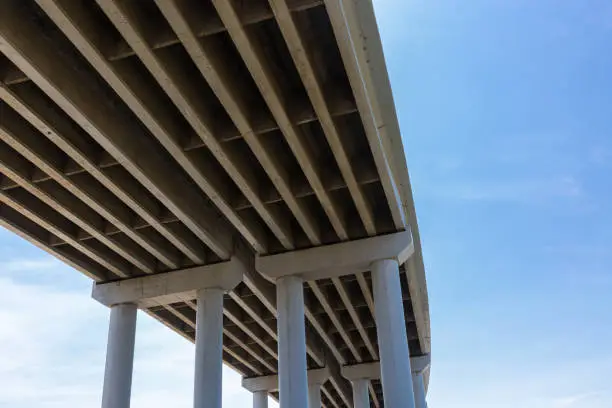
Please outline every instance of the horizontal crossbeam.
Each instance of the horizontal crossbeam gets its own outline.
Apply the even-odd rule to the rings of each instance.
[[[233,258],[229,261],[170,272],[93,285],[92,297],[107,306],[124,303],[136,303],[143,308],[196,299],[196,293],[198,289],[211,288],[219,288],[228,291],[234,288],[242,279],[245,267],[238,259]]]
[[[342,376],[351,381],[362,379],[366,379],[371,380],[376,379],[380,379],[381,374],[379,361],[343,366],[341,369]],[[411,369],[414,374],[421,373],[429,367],[431,359],[429,354],[410,358]]]
[[[384,259],[396,259],[401,266],[415,252],[410,230],[401,232],[353,241],[289,252],[276,255],[260,256],[256,257],[256,269],[270,280],[275,280],[282,276],[293,275],[301,276],[305,281],[327,278],[332,278],[345,275],[368,271],[372,262]]]
[[[270,375],[268,376],[250,377],[242,379],[242,386],[246,389],[252,392],[264,391],[269,392],[273,392],[278,391],[278,375]],[[309,385],[310,384],[317,384],[322,385],[330,378],[331,374],[328,367],[321,368],[308,370],[307,375]]]

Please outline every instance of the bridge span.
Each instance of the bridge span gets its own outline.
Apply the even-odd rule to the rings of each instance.
[[[279,399],[282,408],[328,407],[424,407],[430,355],[429,307],[417,221],[398,122],[371,0],[2,0],[0,10],[0,224],[92,278],[94,299],[111,308],[102,408],[129,408],[137,312],[138,308],[195,344],[194,408],[221,408],[222,362],[244,375],[243,386],[253,392],[254,407],[267,407],[267,394]]]

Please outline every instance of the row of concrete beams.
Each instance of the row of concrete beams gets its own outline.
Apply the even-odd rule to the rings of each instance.
[[[258,260],[258,266],[263,274],[276,281],[278,302],[281,306],[278,311],[279,341],[279,358],[278,381],[282,407],[306,407],[307,401],[317,401],[320,407],[320,387],[324,381],[320,381],[309,398],[306,364],[306,342],[304,320],[303,282],[316,276],[330,278],[337,275],[336,269],[329,268],[330,264],[342,265],[341,271],[362,269],[366,258],[373,275],[377,328],[381,358],[380,374],[387,406],[415,406],[407,403],[414,400],[411,388],[402,383],[411,373],[399,279],[399,264],[403,264],[413,253],[412,240],[409,231],[385,236],[296,252],[292,255],[296,264],[286,264],[285,254],[263,257]],[[228,262],[187,270],[94,285],[93,297],[106,305],[124,310],[125,305],[148,307],[152,304],[164,304],[197,299],[196,338],[196,382],[195,407],[210,405],[220,407],[222,336],[223,292],[231,289],[244,277],[244,267],[239,260],[233,259]],[[107,366],[104,401],[112,401],[102,407],[129,407],[129,390],[131,374],[113,372],[113,370],[131,370],[131,365],[124,362],[126,354],[133,354],[133,340],[125,341],[125,333],[113,333],[113,327],[125,324],[111,321],[111,333],[109,337],[109,359],[121,357],[121,361],[107,361]],[[300,266],[308,262],[314,262],[307,270]],[[122,316],[122,311],[110,316]],[[129,326],[127,330],[133,336],[133,331]],[[313,261],[325,257],[326,261]],[[123,379],[120,383],[115,378]]]
[[[73,17],[73,19],[68,18],[67,13],[68,13],[67,8],[69,8],[70,4],[63,5],[63,8],[61,9],[56,5],[53,9],[48,2],[41,2],[41,6],[45,9],[58,25],[58,26],[64,30],[65,34],[69,36],[69,38],[77,44],[81,44],[80,50],[88,58],[93,65],[97,67],[110,64],[104,60],[99,52],[96,54],[92,48],[90,43],[86,41],[82,38],[83,34],[78,32],[76,28],[78,25]],[[110,65],[108,70],[104,70],[101,74],[108,74],[104,77],[111,85],[123,83],[116,75],[111,77],[112,72]],[[343,172],[348,181],[350,190],[361,191],[352,181],[355,177],[347,177],[348,172],[345,165],[341,167],[347,171]],[[139,106],[133,104],[137,102],[134,98],[133,100],[133,95],[138,93],[133,91],[130,93],[126,93],[126,95],[132,95],[132,99],[123,98],[125,101],[132,106]],[[124,88],[114,87],[115,91],[121,96],[122,95],[122,91],[127,92]],[[329,116],[326,110],[324,115],[320,113],[320,109],[317,109],[317,112],[321,118],[322,117],[329,119]],[[339,141],[336,135],[330,143],[340,146]],[[336,229],[340,237],[346,236],[346,232],[344,230],[340,230]],[[340,156],[344,157],[343,163],[347,164],[345,154],[340,152]],[[359,201],[363,201],[362,193],[354,193],[360,197],[361,197]],[[312,91],[319,96],[319,98],[315,98],[320,101],[320,92]],[[212,191],[212,197],[219,197],[219,195]],[[164,7],[161,8],[163,12],[166,6],[167,8],[169,3],[164,3]],[[316,244],[320,242],[317,240],[312,240],[312,244]],[[371,233],[375,232],[369,227],[368,232]],[[214,151],[219,151],[213,146],[211,150]],[[80,34],[81,37],[76,38],[73,36]],[[288,191],[285,189],[279,188],[279,191]],[[333,133],[335,134],[333,130],[329,130],[328,134],[329,133]],[[78,11],[74,12],[78,17],[79,15]],[[139,109],[135,112],[137,113],[141,112],[141,109]],[[72,24],[72,26],[66,28],[68,24]],[[317,107],[321,104],[314,104],[315,107]],[[141,118],[145,124],[148,122]],[[98,59],[94,59],[95,55],[97,55]],[[81,47],[88,47],[89,44],[89,48],[85,49]],[[170,153],[175,150],[169,149]],[[366,211],[359,211],[362,213],[366,213]],[[183,164],[183,161],[179,160],[179,162]],[[141,98],[140,100],[145,100],[145,98]],[[246,236],[244,237],[248,239],[250,237]],[[246,135],[250,134],[250,132],[247,132]],[[73,3],[72,7],[76,7]],[[337,221],[334,225],[338,225]],[[300,6],[305,7],[305,4]],[[273,181],[276,178],[272,177]],[[227,216],[229,214],[223,213]],[[310,78],[313,75],[309,75]],[[264,168],[268,168],[265,165]],[[309,169],[312,166],[308,166]],[[369,221],[368,224],[372,224]],[[231,219],[233,217],[228,217]],[[249,242],[253,243],[252,241]]]
[[[150,101],[150,98],[135,98],[139,93],[133,90],[134,82],[127,83],[92,44],[86,39],[78,29],[79,25],[72,19],[67,16],[66,11],[70,9],[70,4],[74,5],[77,3],[72,2],[61,7],[55,2],[41,2],[41,5],[64,31],[68,34],[79,35],[78,37],[70,37],[85,56],[88,57],[93,66],[100,70],[102,75],[118,94],[135,112],[152,133],[173,156],[201,188],[204,193],[213,200],[215,204],[233,225],[258,252],[265,252],[265,248],[263,236],[248,228],[223,198],[223,194],[214,189],[214,183],[204,177],[205,172],[199,170],[194,165],[177,145],[178,135],[172,136],[168,130],[169,126],[157,123],[164,118],[164,113],[153,114],[151,109],[145,109],[144,101]],[[231,167],[239,165],[240,160],[232,160],[230,153],[226,152],[222,146],[209,144],[217,142],[204,122],[200,122],[200,118],[206,117],[205,112],[196,109],[189,101],[196,98],[186,99],[185,93],[190,89],[189,84],[183,84],[180,88],[175,82],[180,81],[180,77],[176,78],[168,77],[167,71],[150,51],[147,55],[150,59],[141,58],[152,67],[154,77],[162,79],[170,96],[175,96],[175,104],[181,103],[180,108],[186,109],[193,128],[201,131],[200,135],[204,142],[208,142],[211,152],[216,153],[216,157],[237,184],[250,201],[258,200],[252,189],[253,182],[248,182],[244,173],[248,173],[244,168],[241,174]],[[133,142],[140,140],[135,136],[138,132],[134,130],[131,137],[112,136],[118,132],[111,132],[110,126],[105,126],[108,131],[101,135],[91,135],[115,157],[119,156],[123,165],[137,162],[135,155],[152,150]],[[154,194],[166,198],[170,198],[159,193],[169,192],[172,186],[165,184],[160,171],[167,167],[155,161],[160,155],[146,155],[149,166],[139,172],[136,166],[126,168],[144,185],[151,189]],[[208,223],[203,221],[196,224],[192,220],[185,225],[191,225],[191,229],[211,247],[221,258],[226,259],[229,255],[227,245],[220,245],[219,238],[213,241],[211,232],[204,228]],[[87,105],[93,108],[90,102],[83,100],[79,100],[75,82],[70,88],[62,87],[62,93],[54,96],[60,99],[60,106],[68,104],[65,99],[69,99],[69,110],[83,109]],[[274,221],[270,213],[261,214],[268,211],[262,203],[254,202],[254,208],[261,210],[260,214],[287,249],[291,249],[292,245],[286,238],[287,227],[281,229],[279,220]],[[109,13],[110,18],[128,19],[129,10],[118,9],[120,5],[108,2],[99,5]],[[111,114],[100,109],[100,113],[93,112],[81,121],[86,128],[101,124],[94,119],[101,117],[101,113]],[[123,34],[129,39],[137,36],[130,24],[120,24],[127,31]],[[53,72],[52,68],[57,68],[54,72],[67,71],[56,64],[49,67],[45,64],[42,68]],[[184,207],[169,206],[175,214],[177,209],[182,209],[188,219],[193,218],[191,214],[186,212]],[[57,81],[45,81],[48,90],[63,78],[53,77]],[[284,186],[277,186],[279,192],[289,192],[288,186],[286,182]],[[290,193],[284,197],[291,209],[293,199]],[[54,60],[50,51],[47,55],[39,55],[41,63],[45,56],[50,60]],[[83,78],[83,83],[87,84],[94,83],[93,78]],[[247,135],[252,134],[252,130],[243,128],[241,133]],[[24,52],[24,48],[12,49],[21,56]],[[32,66],[21,69],[28,74],[32,73]],[[143,53],[147,51],[146,47],[138,42],[133,45],[141,45],[137,49],[144,48]],[[314,230],[314,224],[310,222],[306,231]],[[101,90],[93,90],[92,95],[101,95]],[[271,180],[279,180],[277,170]],[[129,127],[121,126],[123,133],[129,131]],[[173,180],[174,184],[181,186],[180,180]],[[203,204],[201,198],[193,204]],[[35,81],[42,89],[47,90],[39,82]],[[305,218],[299,214],[296,218],[300,220]],[[149,182],[150,178],[155,180],[154,184]],[[217,234],[218,238],[228,234]],[[9,52],[9,58],[16,56]],[[253,152],[257,153],[258,149],[256,147]],[[187,187],[186,191],[194,191]],[[118,119],[112,123],[119,123]],[[205,217],[209,220],[214,217]],[[145,118],[144,113],[149,113]],[[144,150],[137,149],[141,146]],[[219,227],[214,231],[220,231]],[[230,94],[227,89],[225,93]],[[266,169],[271,168],[264,165]],[[64,75],[64,79],[69,77]],[[217,82],[221,81],[217,77]],[[165,204],[167,200],[162,200]],[[154,177],[157,173],[158,177]]]
[[[371,379],[381,379],[381,365],[379,361],[364,363],[342,367],[341,374],[351,382],[353,389],[353,408],[370,408],[370,403],[366,389],[366,385]],[[417,408],[427,408],[426,395],[426,390],[424,376],[428,370],[431,362],[429,355],[423,355],[410,358],[410,364],[412,372],[412,383],[407,386],[412,386],[414,398],[414,406]]]
[[[47,1],[40,0],[39,4],[77,47],[113,89],[120,96],[152,133],[182,166],[233,225],[258,252],[266,252],[261,231],[255,231],[244,223],[215,187],[215,182],[206,179],[209,175],[193,164],[176,143],[178,137],[168,130],[171,126],[165,124],[163,111],[152,114],[145,104],[152,96],[144,93],[146,88],[134,78],[122,76],[120,70],[104,57],[99,47],[78,28],[86,24],[75,2]],[[143,39],[143,33],[138,31],[140,16],[129,2],[99,1],[99,5],[190,124],[286,249],[292,249],[287,226],[265,207],[253,189],[254,181],[249,179],[248,169],[236,168],[241,164],[227,148],[219,143],[204,120],[207,116],[204,108],[198,105],[199,100],[183,77],[176,74],[171,61],[163,61]],[[232,82],[214,64],[221,58],[210,54],[213,50],[203,48],[188,25],[185,16],[187,11],[181,9],[179,4],[164,1],[157,4],[230,116],[295,217],[314,245],[321,242],[311,214],[299,204],[291,193],[288,182],[275,158],[266,151],[248,123],[238,90],[232,89]],[[339,237],[346,240],[348,235],[340,213],[323,187],[321,179],[314,171],[314,162],[289,117],[285,106],[281,103],[280,92],[261,53],[249,37],[229,2],[219,1],[215,5],[219,14],[253,76],[273,115]],[[334,129],[326,131],[333,151],[335,146],[342,151],[336,153],[342,173],[353,196],[357,196],[356,204],[364,224],[370,235],[374,233],[371,210],[365,208],[365,201]],[[323,109],[319,91],[319,98],[311,98],[321,124],[332,121],[328,108]],[[277,19],[283,28],[287,19]],[[320,86],[306,86],[320,91]],[[273,6],[284,10],[282,3]],[[315,78],[310,74],[305,80]],[[296,55],[302,55],[297,47]]]
[[[197,236],[201,238],[206,238],[210,239],[212,234],[208,233],[208,235],[206,230],[203,230],[198,226],[206,224],[203,222],[199,223],[193,221],[198,219],[198,217],[193,215],[193,213],[188,211],[184,211],[182,212],[184,213],[179,216],[184,223],[186,218],[187,220],[186,225],[188,225],[190,229],[191,230],[195,232]],[[190,250],[189,246],[182,242],[184,238],[185,237],[181,236],[182,239],[180,240],[175,237],[176,233],[173,231],[167,231],[164,227],[164,226],[159,224],[154,218],[149,218],[153,220],[154,221],[150,224],[157,228],[161,230],[160,232],[163,233],[166,238],[171,239],[172,237],[174,243],[178,242],[183,251],[187,250],[188,254],[190,253],[191,256],[194,261],[194,262],[201,261],[201,256],[199,260],[197,254],[193,254],[196,251]],[[118,179],[114,179],[111,177],[109,182],[108,177],[106,174],[98,175],[98,177],[102,179],[105,183],[110,184],[115,189],[111,190],[117,194],[117,189],[121,195],[121,190],[123,186],[118,187],[112,184],[112,183],[116,183]],[[135,207],[142,212],[142,206],[146,206],[147,201],[149,200],[137,200],[136,204],[135,202]],[[223,257],[223,255],[227,255],[227,251],[223,251],[223,250],[222,246],[217,245],[216,251],[219,256]],[[59,132],[58,134],[49,133],[52,137],[59,138],[64,134],[63,132]],[[53,95],[49,95],[55,100],[60,99],[61,101],[61,95],[51,94]],[[43,122],[44,123],[37,123],[40,125],[47,131],[48,129],[48,124]],[[89,169],[89,174],[96,173],[94,172],[99,172],[99,170],[92,167],[92,168]],[[138,237],[135,232],[132,231],[125,227],[124,223],[123,226],[127,232],[134,234],[133,236]],[[69,5],[65,4],[62,4],[63,9],[62,7],[63,12],[67,12]],[[68,30],[58,23],[58,26],[68,35],[69,35]],[[69,109],[73,109],[76,105],[76,104],[72,105],[67,105]],[[100,138],[106,137],[104,135],[100,136],[98,134],[96,140],[101,140]],[[60,143],[66,143],[65,140],[57,140],[57,139],[53,141],[55,142],[56,140]],[[38,78],[37,78],[36,82],[40,85],[42,79]],[[40,2],[41,6],[46,10],[44,2]],[[97,257],[93,259],[101,259],[104,257],[97,255],[96,254]],[[37,118],[35,114],[32,118],[35,121],[40,118]],[[95,256],[95,252],[88,248],[89,252],[87,253],[94,253]],[[154,250],[157,252],[162,252],[158,250],[160,249],[155,250],[155,248],[150,248],[150,250]],[[92,122],[84,121],[85,125],[87,125]],[[81,187],[87,183],[82,183],[77,186]],[[176,207],[185,210],[185,205],[181,206],[183,207]],[[26,69],[24,71],[29,73],[32,69],[28,69],[30,70]],[[89,164],[87,161],[87,157],[85,155],[85,163]],[[64,104],[65,106],[67,102],[64,102],[62,106],[65,110]],[[68,150],[73,149],[73,147],[69,145]],[[197,245],[190,245],[193,247],[192,249],[197,247]],[[132,195],[132,197],[128,197],[128,200],[133,200]],[[146,209],[143,215],[147,216]],[[121,141],[113,140],[111,142],[119,142]],[[83,51],[81,48],[81,52],[87,57]],[[369,296],[365,293],[364,292],[364,296],[368,297]],[[54,18],[52,14],[53,13],[49,14],[52,18]],[[106,132],[106,134],[110,134],[112,132],[108,131],[110,132]],[[144,177],[141,173],[140,178]],[[122,160],[126,158],[122,156]],[[165,193],[168,189],[164,189]],[[156,254],[157,257],[161,254]],[[22,65],[20,68],[23,68],[23,63]],[[44,87],[42,87],[42,89],[47,89]],[[13,58],[15,58],[15,55],[13,55]],[[91,193],[95,195],[95,192]],[[314,244],[317,241],[313,241]],[[166,263],[168,263],[168,260],[166,260]],[[173,266],[169,266],[170,269]],[[116,266],[114,269],[117,270]],[[132,173],[133,175],[133,171],[131,169]],[[257,59],[254,61],[258,61]],[[78,155],[75,157],[79,157]],[[117,216],[115,215],[113,214],[113,216]],[[195,227],[196,231],[194,231]],[[143,241],[144,243],[144,240],[140,240]],[[78,13],[75,14],[78,15]],[[74,33],[71,34],[74,35]],[[146,156],[149,157],[149,155]],[[164,202],[166,202],[165,199]],[[180,210],[179,213],[181,212]],[[214,247],[213,250],[215,249]]]
[[[77,31],[76,29],[77,25],[75,25],[69,26],[73,29],[69,30],[64,26],[69,22],[73,22],[73,20],[69,19],[65,13],[66,13],[66,7],[61,8],[61,9],[57,7],[52,9],[48,9],[48,4],[44,2],[41,2],[41,6],[46,10],[53,19],[55,16],[55,20],[59,27],[63,29],[66,33],[67,34],[73,34]],[[335,227],[336,231],[341,238],[346,236],[346,231],[337,226],[341,223],[337,217],[336,218],[331,220],[333,225],[335,225]],[[354,184],[352,181],[353,177],[347,177],[350,179],[348,183],[349,187],[350,190],[354,190],[355,191],[359,190],[359,189],[356,182]],[[102,60],[94,60],[93,57],[89,58],[93,66],[98,67],[105,64]],[[81,50],[86,57],[90,54],[94,55],[94,49],[92,48],[87,48],[86,50],[82,49]],[[87,43],[84,38],[78,37],[80,38],[73,38],[69,37],[78,45],[82,43]],[[117,83],[119,81],[119,77],[115,77],[111,78],[106,77],[107,81],[112,85],[113,83]],[[224,206],[221,204],[219,207],[226,216],[231,220],[233,217],[229,214],[225,213],[223,210]],[[58,20],[57,14],[61,11],[63,14],[59,17],[64,16],[65,20],[58,21],[57,18]],[[329,207],[324,203],[329,201],[331,201],[327,198],[322,199],[320,198],[324,207],[325,208]],[[249,241],[249,234],[246,234],[245,238],[252,244],[256,244],[251,238]],[[221,248],[217,248],[217,252],[221,252],[219,255],[227,255],[227,253],[223,251],[220,251]],[[214,198],[219,196],[217,195],[219,194],[207,194],[212,197]],[[210,151],[216,152],[219,149],[217,149],[213,146]],[[315,187],[313,187],[315,193],[319,195],[318,192],[320,191]],[[134,104],[130,104],[129,102],[136,102],[138,101],[130,100],[127,105],[134,106]],[[204,233],[200,230],[199,229],[196,233],[201,235]],[[121,24],[121,27],[127,27],[130,25],[128,24]],[[364,221],[365,226],[366,225],[370,225],[372,223],[370,222]],[[149,65],[154,67],[160,65],[158,64],[149,64]],[[325,116],[327,119],[329,115],[323,115],[319,113],[319,116]],[[315,108],[316,108],[320,105],[316,103],[315,103],[314,104]],[[312,182],[311,180],[311,183],[317,184],[317,185],[321,183],[317,182]],[[96,56],[100,57],[102,56],[99,52]],[[360,210],[360,213],[365,213],[365,210]],[[121,97],[121,94],[117,89],[113,88],[116,90]],[[341,156],[345,156],[344,154],[340,153],[338,154]],[[352,194],[355,195],[360,195],[361,197],[361,194],[357,193]],[[119,13],[119,10],[115,10],[114,8],[110,11],[114,10]],[[333,133],[332,129],[327,133]],[[370,233],[374,232],[370,229],[368,229]],[[248,197],[249,197],[249,193],[244,194]],[[260,59],[253,59],[256,61],[260,61]],[[309,165],[306,167],[310,168],[313,167]],[[117,13],[113,12],[112,14],[113,16]],[[241,227],[241,226],[237,227],[240,231]],[[317,241],[313,241],[313,243],[317,244]],[[333,145],[337,144],[332,142],[331,144]],[[324,194],[325,192],[324,191],[319,194]],[[362,201],[364,200],[360,199],[356,201]],[[328,213],[332,212],[334,211],[329,210]],[[143,121],[144,124],[148,123],[145,121]],[[174,151],[171,149],[169,149],[170,152]],[[333,138],[333,139],[337,141],[337,138]],[[221,6],[224,7],[228,7],[226,4],[225,6]],[[279,238],[282,242],[282,238],[279,237]],[[318,100],[315,96],[313,98]],[[209,192],[215,193],[211,190]],[[113,5],[109,5],[110,8]],[[316,93],[316,90],[312,92]],[[268,168],[265,165],[264,168]],[[344,168],[346,166],[340,166]],[[229,172],[230,175],[233,172]],[[347,178],[346,174],[344,178]],[[279,189],[280,192],[283,189]],[[257,249],[257,245],[253,245],[256,247]],[[299,153],[297,156],[300,157]],[[220,203],[215,203],[219,205]],[[319,109],[316,111],[319,112]],[[345,170],[348,172],[348,169]],[[45,6],[46,4],[47,6],[46,8]],[[284,10],[282,7],[280,8]],[[124,18],[128,18],[126,17],[124,16]],[[136,110],[140,111],[140,109]],[[250,132],[246,132],[247,134]],[[343,161],[345,160],[341,160],[339,161]],[[274,176],[272,179],[274,180]],[[223,162],[222,160],[219,161]],[[109,17],[111,17],[110,14]],[[234,180],[236,180],[235,177]],[[240,178],[237,179],[240,180]],[[84,52],[87,51],[89,52]],[[133,148],[132,151],[134,150]],[[265,216],[264,219],[266,218]]]

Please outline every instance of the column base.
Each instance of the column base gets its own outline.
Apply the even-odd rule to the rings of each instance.
[[[223,305],[223,289],[202,289],[197,292],[197,300],[195,358],[194,395],[194,408],[222,408],[222,375]]]
[[[267,391],[258,391],[253,393],[253,408],[268,408],[268,395]]]
[[[388,259],[372,262],[372,275],[375,309],[375,316],[380,357],[381,380],[383,389],[385,406],[395,408],[414,408],[414,398],[411,380],[411,369],[403,306],[398,261]]]
[[[279,356],[278,371],[280,402],[280,408],[307,408],[308,392],[306,353],[305,322],[303,284],[302,278],[294,276],[288,276],[277,279],[276,283],[277,287],[278,329],[278,342]]]
[[[134,304],[119,304],[111,307],[110,319],[104,381],[102,399],[102,408],[129,408],[130,406],[134,353],[136,324],[137,318],[137,306]]]
[[[361,379],[352,381],[353,394],[353,398],[354,408],[370,408],[370,402],[368,388],[368,384],[369,380],[365,379]]]

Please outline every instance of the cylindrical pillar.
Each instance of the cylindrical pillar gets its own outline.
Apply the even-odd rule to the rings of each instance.
[[[201,289],[197,293],[196,335],[195,346],[195,370],[194,393],[194,408],[222,408],[222,361],[223,305],[223,289],[211,288],[213,289]]]
[[[308,408],[322,408],[321,397],[321,384],[317,383],[312,383],[308,385]]]
[[[373,291],[375,307],[375,315],[379,348],[381,375],[385,407],[394,408],[414,408],[414,397],[411,385],[411,369],[400,283],[399,266],[396,260],[387,259],[374,262],[372,268]]]
[[[368,389],[368,379],[360,379],[352,381],[353,397],[353,404],[354,408],[370,408],[370,403]]]
[[[276,283],[277,291],[277,303],[278,315],[277,319],[278,331],[278,368],[280,408],[307,408],[308,394],[305,331],[304,297],[303,290],[303,282],[301,278],[293,276],[287,276],[278,279]]]
[[[426,395],[423,377],[423,372],[413,373],[412,376],[414,394],[415,402],[415,408],[426,408],[427,406],[426,399]]]
[[[258,391],[253,393],[253,408],[268,408],[268,393],[265,391]]]
[[[137,313],[137,306],[134,304],[119,304],[111,307],[104,381],[102,399],[102,408],[130,408],[132,376],[133,372],[134,351]]]

